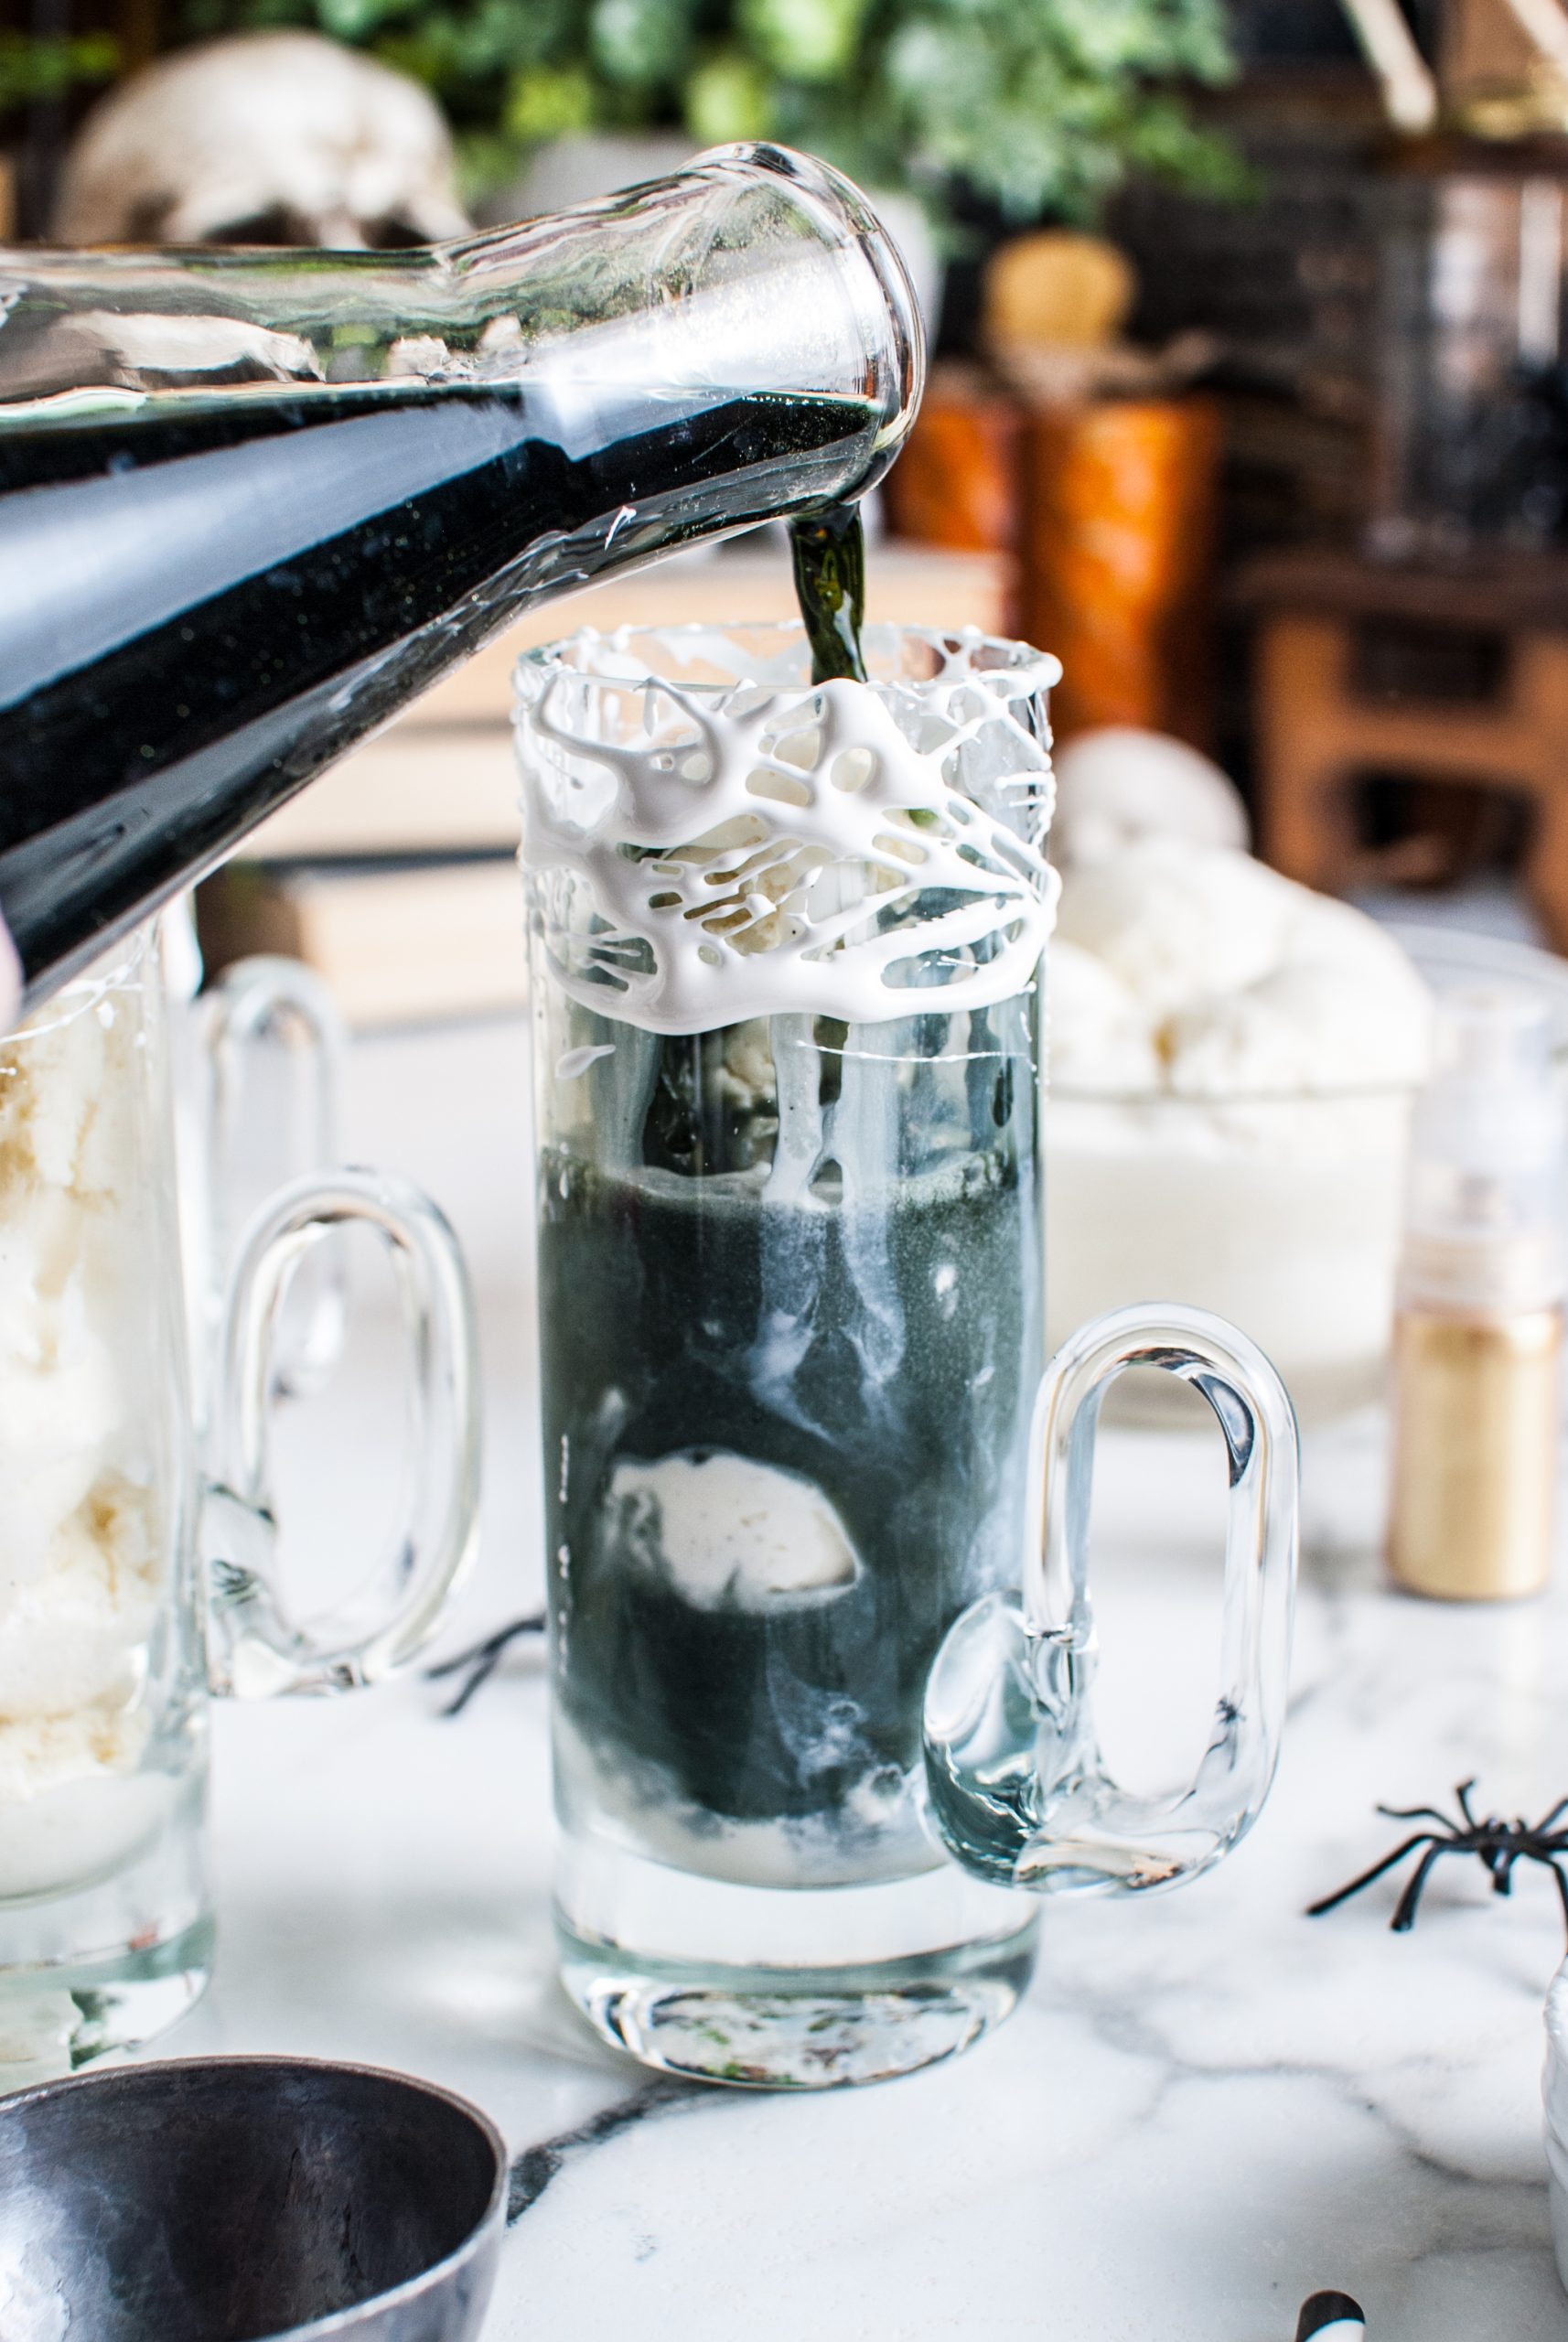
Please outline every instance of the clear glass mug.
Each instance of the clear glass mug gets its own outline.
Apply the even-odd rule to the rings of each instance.
[[[258,1214],[240,1249],[221,1331],[201,1455],[192,1420],[166,1047],[166,993],[149,932],[120,959],[71,984],[0,1046],[0,2067],[63,2066],[145,2040],[183,2012],[206,1983],[214,1931],[202,1850],[209,1694],[335,1691],[381,1680],[424,1645],[474,1545],[478,1470],[478,1368],[471,1301],[456,1241],[435,1208],[400,1180],[346,1170],[294,1182]],[[418,1422],[411,1506],[373,1598],[376,1615],[291,1623],[273,1580],[268,1441],[272,1339],[293,1269],[328,1228],[349,1219],[371,1225],[393,1252],[413,1351]]]
[[[1151,1308],[1101,1320],[1044,1369],[1039,951],[1055,889],[1041,852],[1050,808],[1047,693],[1056,664],[1020,645],[912,628],[868,628],[867,656],[882,710],[932,785],[914,809],[844,741],[844,685],[813,689],[800,628],[688,628],[580,638],[520,662],[519,716],[533,981],[541,1354],[562,1975],[602,2035],[658,2067],[757,2085],[823,2086],[905,2072],[964,2047],[1014,2007],[1034,1961],[1040,1890],[1169,1886],[1219,1860],[1251,1825],[1273,1778],[1283,1708],[1295,1550],[1296,1434],[1280,1380],[1255,1348],[1204,1313]],[[1232,1506],[1218,1724],[1196,1783],[1165,1801],[1124,1795],[1096,1754],[1086,1534],[1095,1426],[1103,1390],[1133,1364],[1180,1375],[1208,1398],[1230,1450]],[[832,975],[803,950],[781,973],[760,963],[813,924],[886,967],[897,994],[860,1023],[822,1013]],[[757,1011],[700,1031],[668,1030],[668,969],[693,940],[720,998]],[[702,795],[734,725],[747,725],[750,813],[716,824]],[[673,829],[628,818],[631,769],[665,773]],[[846,854],[829,792],[850,788],[869,808],[862,857]]]

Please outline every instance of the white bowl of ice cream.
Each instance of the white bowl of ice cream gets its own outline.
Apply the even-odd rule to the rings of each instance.
[[[1047,1337],[1053,1347],[1098,1312],[1133,1302],[1169,1301],[1206,1306],[1239,1325],[1273,1359],[1304,1419],[1330,1419],[1378,1396],[1389,1348],[1411,1101],[1427,1064],[1431,1003],[1427,987],[1397,941],[1361,913],[1288,881],[1239,849],[1144,835],[1068,871],[1047,969],[1051,1080],[1047,1110]]]

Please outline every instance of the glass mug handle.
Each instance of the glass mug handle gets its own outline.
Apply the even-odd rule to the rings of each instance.
[[[479,1488],[480,1389],[476,1320],[467,1274],[456,1237],[437,1208],[407,1181],[377,1172],[349,1169],[297,1180],[262,1208],[245,1235],[230,1285],[220,1332],[209,1438],[203,1541],[209,1576],[209,1673],[212,1691],[244,1697],[344,1690],[378,1682],[405,1665],[427,1641],[476,1549]],[[304,1631],[286,1619],[273,1580],[275,1524],[271,1503],[268,1443],[274,1376],[271,1355],[291,1275],[300,1261],[328,1230],[351,1220],[372,1228],[392,1252],[415,1372],[415,1423],[406,1480],[407,1511],[396,1533],[374,1616],[364,1622],[362,1601]]]
[[[205,1306],[209,1337],[216,1327],[239,1237],[248,1225],[255,1200],[269,1197],[292,1177],[334,1166],[338,1160],[338,1108],[348,1042],[347,1030],[332,993],[321,978],[298,960],[281,954],[256,954],[230,964],[197,1003],[206,1056],[205,1125],[199,1162],[205,1184]],[[339,1353],[347,1306],[347,1273],[341,1247],[320,1246],[295,1291],[271,1354],[274,1386],[288,1396],[317,1390]],[[284,1095],[258,1098],[261,1052],[272,1051]]]
[[[1039,1391],[1033,1423],[1022,1595],[989,1595],[965,1611],[943,1639],[927,1687],[924,1724],[929,1810],[949,1852],[964,1867],[989,1880],[1038,1892],[1141,1892],[1179,1885],[1216,1864],[1240,1841],[1262,1807],[1275,1770],[1286,1695],[1298,1531],[1298,1449],[1294,1411],[1278,1374],[1254,1343],[1209,1312],[1176,1305],[1114,1311],[1079,1330],[1049,1364]],[[1226,1444],[1230,1484],[1219,1695],[1213,1734],[1193,1782],[1173,1795],[1145,1799],[1123,1790],[1107,1770],[1096,1736],[1091,1697],[1098,1649],[1087,1581],[1091,1469],[1101,1401],[1112,1380],[1132,1366],[1156,1368],[1191,1384],[1209,1402]]]

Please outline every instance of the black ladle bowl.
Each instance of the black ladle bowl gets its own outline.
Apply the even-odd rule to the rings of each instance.
[[[430,2083],[371,2068],[274,2057],[180,2060],[123,2068],[24,2090],[0,2100],[0,2335],[5,2342],[54,2342],[65,2333],[112,2342],[245,2342],[283,2336],[360,2342],[472,2342],[489,2304],[504,2220],[508,2157],[499,2133],[475,2107]]]

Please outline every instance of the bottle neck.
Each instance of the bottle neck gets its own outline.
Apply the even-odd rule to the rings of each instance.
[[[0,430],[16,420],[16,404],[97,390],[151,394],[265,382],[492,387],[543,383],[678,394],[703,390],[788,397],[836,397],[860,403],[872,422],[861,467],[832,493],[862,495],[890,462],[912,422],[924,375],[920,317],[901,257],[853,186],[821,164],[769,145],[717,149],[671,178],[569,210],[441,246],[403,252],[257,251],[221,248],[104,252],[28,251],[0,271]]]

